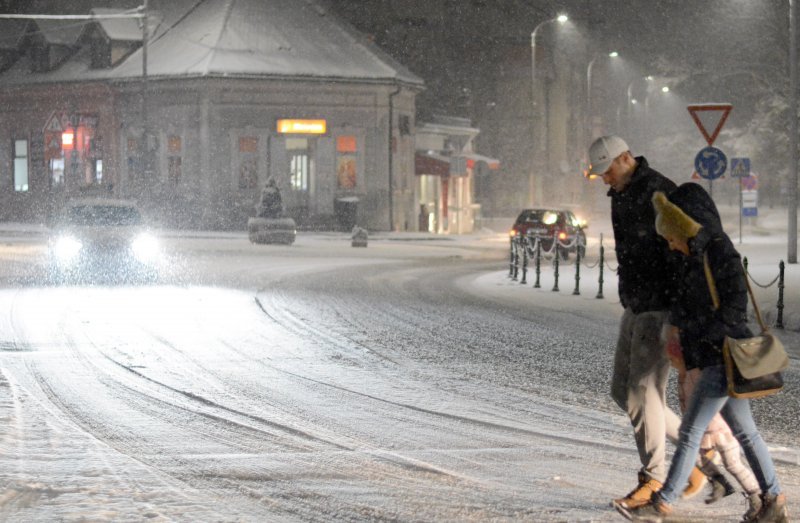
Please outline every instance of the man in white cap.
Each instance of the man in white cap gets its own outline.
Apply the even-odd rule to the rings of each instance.
[[[614,504],[630,509],[646,504],[653,493],[661,489],[667,474],[665,450],[667,435],[676,442],[680,419],[666,404],[666,390],[670,364],[665,351],[666,332],[671,288],[670,254],[667,244],[656,232],[652,196],[657,190],[669,194],[676,188],[676,184],[650,167],[643,156],[634,157],[625,141],[617,136],[603,136],[593,142],[589,150],[589,176],[602,178],[605,184],[610,185],[611,213],[618,264],[619,299],[624,308],[615,355],[611,391],[612,398],[629,416],[641,462],[638,485],[625,497],[614,500]],[[699,493],[705,482],[705,476],[696,468],[684,496],[689,497]]]

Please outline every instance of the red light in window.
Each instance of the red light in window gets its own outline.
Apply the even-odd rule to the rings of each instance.
[[[67,130],[62,133],[62,150],[70,150],[70,151],[74,149],[74,130]]]

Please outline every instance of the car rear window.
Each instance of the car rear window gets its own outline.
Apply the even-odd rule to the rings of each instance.
[[[68,208],[66,216],[66,221],[69,225],[84,226],[128,226],[141,224],[141,216],[138,210],[134,207],[94,205],[81,205]]]
[[[555,224],[558,220],[559,213],[557,211],[543,210],[524,211],[519,218],[517,223],[526,223],[550,225]]]

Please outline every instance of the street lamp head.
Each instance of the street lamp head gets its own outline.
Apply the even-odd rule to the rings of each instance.
[[[661,89],[662,92],[664,93],[668,93],[670,90],[668,86],[663,86]]]
[[[619,57],[619,53],[616,51],[611,51],[613,52],[609,52],[608,56],[612,58],[614,58]]]
[[[556,19],[559,23],[563,24],[567,22],[569,19],[569,17],[565,14],[559,14]]]

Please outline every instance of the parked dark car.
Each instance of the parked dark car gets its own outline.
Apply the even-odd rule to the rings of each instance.
[[[581,257],[585,256],[586,237],[584,229],[588,226],[576,218],[572,211],[546,208],[537,208],[535,209],[526,209],[521,212],[515,222],[510,232],[512,236],[517,234],[537,239],[541,242],[542,251],[551,251],[553,243],[553,239],[557,236],[559,243],[558,252],[562,259],[566,259],[570,253],[574,253],[580,250]]]

